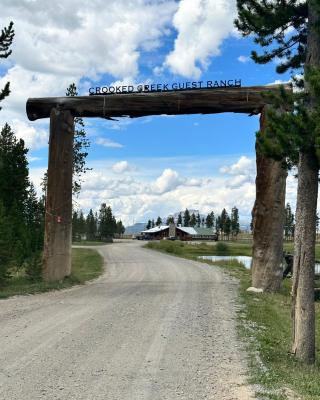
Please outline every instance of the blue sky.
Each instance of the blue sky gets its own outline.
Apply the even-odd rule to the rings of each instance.
[[[168,0],[160,1],[133,0],[129,3],[123,0],[57,1],[59,7],[53,8],[50,1],[4,0],[2,25],[14,20],[16,33],[12,57],[0,66],[0,84],[11,80],[12,94],[4,103],[0,114],[1,124],[8,121],[30,149],[29,156],[31,177],[38,188],[47,164],[48,121],[28,122],[25,113],[25,102],[28,97],[63,96],[68,83],[75,82],[81,95],[86,95],[91,86],[110,85],[116,82],[133,83],[161,83],[184,82],[192,80],[241,79],[243,86],[262,85],[289,80],[289,75],[277,75],[274,62],[268,65],[256,65],[249,58],[251,50],[256,48],[251,38],[243,38],[235,31],[232,22],[236,12],[235,0]],[[93,169],[84,178],[83,191],[74,206],[97,209],[102,201],[111,204],[117,216],[127,224],[169,214],[187,208],[198,209],[204,213],[238,205],[242,222],[249,221],[254,198],[255,156],[254,148],[255,134],[259,125],[258,117],[228,113],[217,115],[160,116],[135,119],[123,119],[117,122],[98,119],[85,119],[86,128],[91,144],[87,165]],[[288,184],[288,200],[294,204],[295,181],[290,178]]]

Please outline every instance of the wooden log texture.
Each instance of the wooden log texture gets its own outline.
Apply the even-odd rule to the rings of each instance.
[[[54,108],[52,108],[50,118],[50,129],[49,152],[47,191],[46,202],[45,231],[43,261],[43,279],[48,282],[61,280],[65,277],[70,275],[71,271],[72,218],[72,176],[74,125],[74,121],[73,117],[69,111],[60,111]]]
[[[52,109],[66,110],[70,111],[73,117],[102,117],[106,118],[119,117],[130,117],[132,118],[153,115],[204,114],[228,112],[252,114],[259,114],[267,101],[264,95],[271,92],[275,93],[278,92],[281,86],[286,90],[291,91],[292,89],[291,85],[270,85],[271,86],[239,87],[185,90],[177,91],[118,94],[64,97],[32,98],[28,99],[26,109],[29,120],[36,120],[42,118],[48,118]]]
[[[253,252],[252,275],[252,287],[261,288],[265,291],[276,292],[281,288],[283,272],[281,264],[283,256],[283,232],[285,216],[285,196],[287,171],[282,167],[281,162],[276,161],[263,155],[257,141],[256,146],[256,162],[257,166],[256,187],[256,198],[253,213]],[[266,124],[265,108],[260,116],[260,129],[263,134]]]

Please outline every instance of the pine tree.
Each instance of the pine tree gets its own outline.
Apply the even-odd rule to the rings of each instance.
[[[81,179],[82,175],[86,173],[90,168],[86,167],[86,159],[88,154],[87,150],[90,146],[90,142],[86,136],[85,125],[83,119],[79,117],[74,118],[75,131],[73,147],[73,194],[79,194],[81,187],[82,180]],[[78,96],[76,85],[73,83],[68,86],[66,93],[66,96]]]
[[[216,220],[216,231],[219,236],[222,233],[223,229],[223,227],[221,221],[221,216],[218,216]]]
[[[44,219],[45,215],[44,200],[43,198],[39,200],[38,198],[33,184],[31,182],[28,192],[28,194],[25,206],[26,223],[30,242],[30,253],[32,257],[39,255],[43,247],[44,231]]]
[[[166,221],[166,225],[174,224],[174,217],[173,216],[169,216]]]
[[[237,207],[234,206],[232,209],[231,214],[231,232],[232,236],[236,236],[238,235],[240,231],[239,216],[239,212],[237,208]]]
[[[186,209],[184,213],[183,220],[183,224],[186,228],[187,227],[190,225],[190,214],[188,209]]]
[[[196,217],[194,213],[191,214],[193,215],[191,215],[189,224],[191,227],[195,227],[197,223]]]
[[[10,22],[9,25],[1,30],[0,39],[0,58],[7,58],[11,55],[12,51],[10,48],[12,44],[14,36],[13,23],[14,22]],[[0,103],[6,97],[10,94],[10,84],[11,83],[7,82],[2,90],[1,88],[0,91]],[[1,111],[1,106],[0,109]]]
[[[119,220],[118,222],[117,220],[116,227],[117,225],[116,232],[117,234],[122,235],[124,234],[125,230],[125,228],[121,220]]]
[[[294,268],[292,295],[293,301],[293,343],[292,350],[297,358],[308,363],[315,363],[315,319],[314,296],[314,264],[316,225],[316,213],[318,189],[320,128],[320,8],[318,0],[279,0],[271,2],[256,0],[237,0],[239,17],[235,24],[245,37],[253,34],[255,42],[267,49],[262,56],[252,51],[252,58],[259,63],[266,63],[276,59],[281,61],[276,70],[280,73],[290,70],[296,73],[304,72],[304,91],[297,95],[286,96],[283,92],[278,100],[274,99],[274,107],[268,114],[268,128],[263,136],[258,138],[265,152],[276,159],[285,158],[288,165],[298,163],[298,187],[296,217]],[[288,102],[291,107],[291,112],[279,114],[278,110],[288,109]],[[303,82],[298,81],[299,87]]]
[[[162,220],[160,216],[159,215],[156,221],[156,226],[161,226],[162,224]]]
[[[74,241],[79,240],[80,232],[79,230],[78,215],[77,211],[74,211],[72,217],[72,240]]]
[[[153,220],[152,218],[151,224],[151,228],[154,228],[155,226],[154,218]]]
[[[87,240],[94,240],[96,237],[97,230],[97,226],[96,221],[92,210],[91,208],[86,218],[86,232]]]
[[[116,232],[116,222],[114,217],[112,213],[111,207],[106,205],[105,203],[102,203],[101,206],[99,213],[99,232],[101,240],[108,240],[112,239],[112,238]]]
[[[25,260],[29,255],[31,250],[30,239],[27,226],[27,212],[26,207],[29,187],[28,166],[26,155],[28,151],[25,147],[23,139],[17,140],[9,125],[6,123],[0,133],[0,200],[2,207],[2,211],[10,221],[11,230],[10,246],[9,248],[10,264],[16,268],[20,268]]]
[[[0,287],[2,287],[6,284],[10,277],[10,263],[12,260],[11,246],[12,244],[11,240],[13,232],[12,231],[12,226],[10,220],[10,218],[6,215],[6,211],[0,199]]]
[[[198,212],[196,219],[196,226],[199,227],[201,226],[201,218],[199,213]]]
[[[287,203],[285,213],[285,219],[284,232],[285,236],[287,239],[291,237],[293,237],[294,229],[294,215],[292,212],[291,207],[289,203]]]
[[[214,222],[214,213],[212,212],[208,214],[206,218],[206,227],[209,228],[213,228]]]
[[[29,175],[27,158],[26,156],[28,152],[22,139],[18,140],[11,128],[8,124],[5,124],[0,133],[0,198],[7,212],[9,212],[14,202],[22,214],[24,213],[24,207],[28,194],[29,181],[28,174]]]
[[[84,211],[80,210],[78,221],[78,226],[79,232],[81,236],[85,235],[86,231],[86,223],[83,212]]]
[[[177,223],[178,226],[182,226],[183,224],[182,218],[182,214],[180,213],[179,212]]]
[[[229,237],[231,232],[231,220],[228,214],[227,213],[224,225],[224,232],[228,239],[229,241]]]
[[[146,230],[147,230],[151,229],[152,225],[152,221],[149,219],[146,226]]]
[[[226,223],[228,216],[228,214],[225,208],[224,208],[221,213],[220,220],[220,221],[221,230],[224,234],[226,230]]]

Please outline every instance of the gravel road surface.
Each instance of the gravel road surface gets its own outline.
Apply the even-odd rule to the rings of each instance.
[[[216,268],[203,264],[170,256],[142,248],[141,243],[133,241],[112,244],[95,248],[105,257],[106,273],[97,280],[81,287],[32,296],[22,296],[0,301],[0,400],[11,400],[60,399],[67,400],[163,400],[190,399],[241,400],[252,399],[245,382],[245,355],[236,335],[236,282]]]

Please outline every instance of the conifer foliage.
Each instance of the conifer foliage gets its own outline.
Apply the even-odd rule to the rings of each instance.
[[[283,158],[287,165],[298,164],[298,185],[295,232],[295,246],[292,294],[293,337],[292,352],[298,359],[307,363],[315,363],[315,318],[314,295],[314,274],[317,200],[318,194],[320,127],[320,0],[276,0],[272,1],[250,0],[237,0],[238,18],[235,23],[244,36],[254,35],[254,41],[266,50],[260,56],[253,50],[252,57],[255,62],[263,64],[276,59],[280,62],[276,68],[279,73],[290,71],[303,74],[303,79],[294,79],[303,92],[287,97],[282,92],[274,102],[273,109],[267,113],[267,127],[265,137],[258,136],[262,149],[270,156],[278,160]]]
[[[0,39],[0,58],[7,58],[11,55],[12,51],[10,48],[12,44],[14,36],[13,22],[10,22],[9,25],[1,30]],[[7,82],[2,90],[1,88],[0,91],[0,102],[6,97],[10,94],[10,84],[11,83]],[[0,109],[1,111],[1,106]]]
[[[24,268],[27,275],[33,280],[36,274],[39,279],[40,269],[36,273],[33,267],[39,264],[40,254],[43,244],[44,220],[44,205],[42,199],[38,199],[33,186],[29,180],[28,173],[27,150],[22,139],[18,140],[9,125],[6,123],[0,133],[0,285],[4,285],[9,278],[13,271],[17,271]]]

